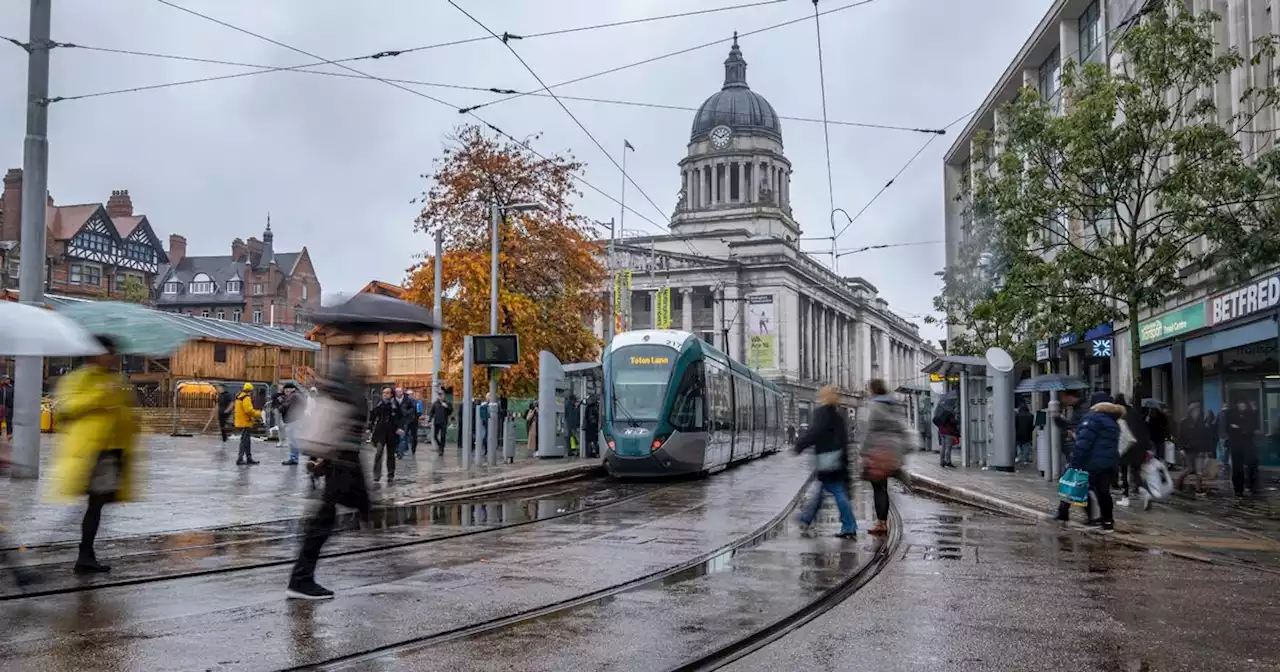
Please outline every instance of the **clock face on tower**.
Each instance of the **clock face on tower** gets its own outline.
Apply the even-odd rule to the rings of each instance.
[[[710,139],[714,148],[719,149],[725,149],[729,145],[731,133],[729,127],[722,125],[714,128],[710,134]]]

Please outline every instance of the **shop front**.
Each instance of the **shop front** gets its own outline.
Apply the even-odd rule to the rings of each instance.
[[[1216,416],[1226,408],[1242,402],[1257,415],[1260,432],[1258,444],[1263,465],[1280,466],[1280,332],[1276,324],[1280,312],[1280,274],[1273,273],[1245,285],[1150,319],[1139,325],[1143,388],[1170,405],[1171,416],[1181,420],[1189,403],[1197,402]]]
[[[1066,359],[1066,371],[1071,375],[1078,377],[1090,385],[1089,393],[1102,392],[1113,393],[1111,373],[1111,359],[1113,351],[1113,324],[1109,322],[1097,325],[1081,334],[1067,334],[1060,336],[1057,342],[1059,357]]]

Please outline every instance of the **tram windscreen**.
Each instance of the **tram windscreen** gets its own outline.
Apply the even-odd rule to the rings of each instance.
[[[676,351],[666,347],[654,345],[636,345],[620,348],[611,355],[611,373],[613,414],[615,421],[630,422],[655,422],[662,416],[663,405],[674,364]]]

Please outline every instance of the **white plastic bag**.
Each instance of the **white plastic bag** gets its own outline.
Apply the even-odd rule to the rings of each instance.
[[[314,409],[314,413],[299,421],[297,438],[300,451],[306,455],[319,458],[331,458],[335,456],[338,449],[345,439],[344,433],[346,429],[343,425],[350,410],[344,405],[326,396],[316,396],[311,401],[310,407]]]
[[[1163,460],[1165,464],[1177,464],[1175,444],[1171,441],[1166,441],[1163,447],[1164,449],[1164,458]]]
[[[1169,497],[1173,490],[1173,484],[1166,466],[1160,459],[1152,459],[1143,464],[1142,471],[1143,483],[1151,497],[1156,500],[1163,500]]]

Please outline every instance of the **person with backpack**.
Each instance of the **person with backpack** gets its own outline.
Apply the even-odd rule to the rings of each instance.
[[[795,453],[800,453],[810,448],[814,450],[814,471],[820,487],[806,504],[799,517],[802,534],[808,536],[813,522],[821,506],[824,494],[829,494],[833,497],[840,515],[841,530],[837,535],[842,538],[856,538],[857,524],[852,508],[846,483],[852,475],[848,456],[849,434],[846,416],[839,408],[839,393],[835,387],[828,385],[820,389],[818,395],[819,407],[815,412],[812,424],[797,440],[794,447]]]
[[[959,444],[961,434],[959,418],[956,411],[958,400],[954,393],[949,393],[942,398],[935,410],[932,422],[938,430],[940,445],[940,466],[946,468],[954,468],[951,456],[953,448]]]

